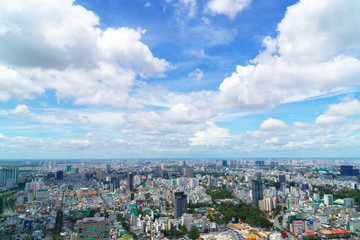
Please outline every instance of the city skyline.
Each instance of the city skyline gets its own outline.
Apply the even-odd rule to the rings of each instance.
[[[61,0],[30,0],[25,2],[17,1],[0,1],[0,78],[0,159],[57,159],[190,158],[357,158],[360,151],[360,34],[360,4],[357,0],[335,1],[320,1],[190,0],[133,1]]]

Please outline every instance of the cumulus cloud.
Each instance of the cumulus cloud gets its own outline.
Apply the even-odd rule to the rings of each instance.
[[[350,91],[354,88],[359,86],[360,72],[360,60],[350,52],[360,51],[360,33],[355,30],[360,28],[360,3],[355,0],[348,0],[341,2],[335,0],[325,1],[302,0],[288,8],[284,18],[278,26],[278,34],[277,38],[265,37],[263,42],[265,49],[246,66],[237,66],[236,72],[224,80],[219,89],[219,96],[217,101],[231,108],[258,108],[271,107],[277,104],[302,100],[312,97],[342,91]]]
[[[277,119],[269,118],[263,122],[260,127],[261,130],[265,131],[272,130],[270,131],[282,129],[286,127],[287,125],[282,121]]]
[[[0,61],[3,65],[14,66],[6,69],[9,76],[1,76],[1,78],[19,78],[14,82],[10,82],[11,79],[0,83],[0,100],[6,101],[12,97],[18,97],[22,95],[26,98],[30,98],[32,93],[41,93],[46,89],[55,89],[59,98],[73,98],[77,104],[108,104],[116,106],[135,105],[135,100],[131,99],[128,94],[137,76],[142,78],[153,77],[162,77],[171,66],[166,60],[154,57],[148,47],[141,42],[141,37],[146,31],[139,29],[133,29],[124,27],[103,29],[99,28],[100,19],[97,15],[79,5],[75,5],[73,0],[55,0],[51,1],[37,0],[25,1],[15,0],[3,2],[0,12]]]
[[[9,113],[15,115],[21,116],[24,117],[28,117],[34,115],[28,108],[27,106],[23,104],[18,104],[20,105],[17,105],[15,109],[11,110],[9,110]]]
[[[192,146],[223,146],[229,142],[231,136],[230,136],[228,129],[217,127],[214,122],[207,122],[207,126],[206,130],[197,132],[193,135],[195,136],[189,138],[190,144]]]
[[[14,68],[6,66],[0,63],[0,101],[8,101],[10,98],[14,97],[18,99],[32,99],[35,94],[40,94],[44,92],[44,87],[39,84],[35,83],[31,80],[22,75]],[[0,38],[1,40],[1,33]]]
[[[251,0],[210,0],[207,4],[207,6],[206,11],[207,11],[214,15],[216,14],[220,14],[227,15],[229,18],[234,19],[238,13],[242,11],[245,8],[251,3]]]
[[[307,149],[314,152],[326,149],[351,149],[355,147],[360,139],[358,134],[360,129],[360,123],[359,119],[351,117],[360,114],[360,103],[358,99],[347,98],[338,104],[330,104],[324,114],[320,115],[313,123],[309,123],[295,122],[291,125],[287,125],[281,120],[270,118],[266,120],[260,125],[260,129],[255,131],[248,131],[240,137],[246,139],[247,146],[246,147],[252,151],[263,150],[302,150]]]
[[[360,115],[360,104],[359,100],[355,99],[350,99],[352,100],[347,100],[338,104],[334,104],[330,105],[329,109],[323,114],[319,116],[316,120],[316,124],[320,124],[324,125],[329,124],[334,124],[339,123],[345,121],[347,117],[355,115]]]

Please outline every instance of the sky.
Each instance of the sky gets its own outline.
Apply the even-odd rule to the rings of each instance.
[[[0,159],[137,158],[245,158],[360,157],[360,0],[299,0],[93,0],[0,0]]]

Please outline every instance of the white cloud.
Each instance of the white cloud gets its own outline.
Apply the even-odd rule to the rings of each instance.
[[[277,119],[269,118],[263,122],[260,127],[261,130],[266,131],[272,131],[286,128],[288,126],[282,121]]]
[[[267,36],[263,41],[265,48],[261,53],[246,66],[237,66],[236,72],[224,80],[219,89],[219,96],[217,100],[224,108],[258,108],[271,107],[277,104],[303,100],[308,98],[341,91],[351,91],[360,84],[360,60],[352,54],[360,50],[360,33],[354,29],[360,29],[360,3],[355,0],[348,0],[344,2],[333,0],[326,1],[322,0],[318,1],[301,0],[296,4],[288,8],[284,18],[278,26],[278,36],[274,39]]]
[[[152,4],[150,2],[146,2],[144,6],[145,8],[149,8]]]
[[[32,99],[34,96],[34,94],[40,94],[44,92],[44,88],[38,84],[27,78],[18,73],[16,69],[9,67],[5,66],[0,63],[0,101],[7,101],[13,97],[20,99]],[[0,37],[1,40],[1,34]]]
[[[207,6],[206,11],[207,11],[215,15],[216,14],[223,14],[228,16],[229,18],[234,19],[238,13],[242,11],[245,8],[251,3],[251,0],[210,0],[207,4]]]
[[[179,0],[178,4],[177,4],[178,6],[181,5],[186,9],[187,9],[188,13],[188,16],[191,18],[195,17],[196,13],[196,6],[197,8],[196,0]]]
[[[197,132],[193,135],[195,136],[189,138],[190,144],[192,146],[223,146],[227,144],[229,142],[230,138],[229,130],[224,128],[221,128],[215,125],[215,123],[211,122],[207,122],[207,126],[206,130]]]
[[[0,140],[7,140],[7,137],[1,133],[0,134]]]
[[[319,116],[316,120],[316,124],[335,124],[343,122],[347,117],[355,115],[360,115],[360,103],[357,99],[354,99],[350,100],[345,100],[345,101],[338,104],[334,104],[330,105],[328,110],[323,114]]]
[[[30,0],[25,2],[18,0],[3,2],[0,12],[0,51],[2,64],[15,67],[5,69],[11,78],[18,78],[12,83],[6,75],[1,77],[8,81],[0,81],[0,100],[5,101],[13,97],[29,98],[33,93],[38,94],[44,92],[44,89],[52,89],[56,90],[58,97],[75,99],[76,104],[107,104],[118,106],[136,105],[136,101],[130,98],[128,94],[137,75],[144,78],[151,77],[163,77],[165,71],[172,67],[166,60],[154,57],[148,47],[141,42],[141,36],[146,32],[140,29],[136,30],[124,27],[115,29],[110,27],[104,30],[99,28],[99,17],[92,12],[79,5],[74,5],[74,0]]]
[[[201,80],[203,77],[203,72],[198,68],[197,67],[194,71],[189,73],[188,76],[191,77],[195,78],[199,80]]]
[[[16,115],[24,117],[29,117],[34,115],[34,113],[30,112],[30,111],[27,106],[23,104],[18,104],[20,105],[17,105],[15,109],[11,110],[9,110],[9,113],[15,115]]]

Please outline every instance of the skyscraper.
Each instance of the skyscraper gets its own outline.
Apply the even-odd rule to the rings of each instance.
[[[193,178],[195,176],[194,171],[195,170],[191,167],[185,167],[183,171],[183,176],[185,177],[189,177]]]
[[[262,200],[263,198],[263,193],[262,182],[257,180],[252,180],[252,202],[254,206],[259,206],[259,200]]]
[[[184,192],[175,192],[174,195],[174,202],[175,210],[174,214],[175,218],[179,218],[185,213],[187,213],[187,195],[184,194]]]
[[[129,190],[132,191],[134,190],[134,177],[133,173],[128,173],[127,176],[127,185]]]
[[[57,171],[56,174],[56,180],[63,180],[64,179],[64,175],[63,171]]]
[[[18,168],[0,168],[0,187],[12,188],[13,187],[18,184],[18,174],[19,176]]]
[[[342,176],[355,176],[359,175],[359,171],[358,169],[354,169],[353,166],[349,165],[343,165],[341,166],[340,167],[340,172]]]
[[[222,160],[222,165],[223,167],[227,167],[228,165],[228,164],[227,160]]]

